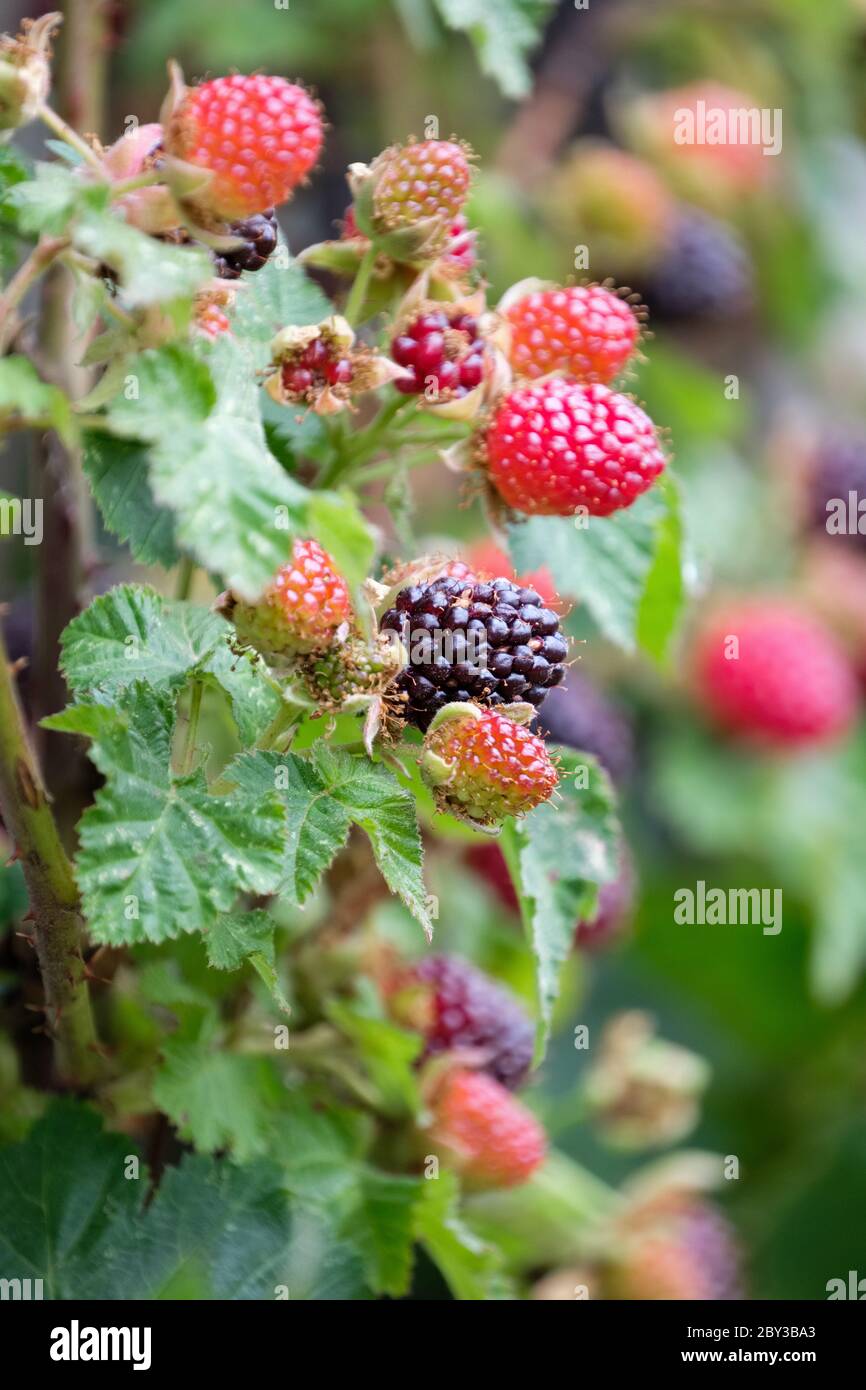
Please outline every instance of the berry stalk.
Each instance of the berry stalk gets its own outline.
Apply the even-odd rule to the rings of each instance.
[[[14,841],[27,886],[34,923],[35,941],[45,994],[46,1015],[55,1044],[55,1059],[59,1079],[84,1086],[95,1080],[101,1066],[80,944],[82,927],[78,889],[51,810],[42,777],[27,735],[24,718],[4,643],[0,635],[0,808],[6,828]]]
[[[360,263],[345,306],[344,316],[349,324],[353,327],[357,326],[358,319],[362,310],[375,264],[377,252],[375,246],[371,245],[366,251]]]

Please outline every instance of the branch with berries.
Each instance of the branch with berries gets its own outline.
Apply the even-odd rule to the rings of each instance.
[[[619,758],[609,743],[553,730],[577,657],[570,600],[581,604],[604,636],[662,661],[682,603],[681,522],[663,440],[646,411],[622,387],[639,352],[646,311],[610,284],[559,284],[528,278],[490,304],[469,209],[475,158],[463,141],[410,138],[347,170],[349,204],[338,236],[290,256],[276,213],[315,169],[326,134],[321,103],[300,84],[267,75],[217,77],[189,88],[175,63],[160,115],[106,146],[70,128],[49,106],[51,18],[5,46],[0,70],[5,126],[41,119],[60,158],[3,163],[3,205],[21,245],[21,264],[0,298],[0,424],[11,430],[52,428],[77,448],[104,526],[165,583],[123,583],[98,596],[62,633],[61,669],[72,700],[42,726],[86,739],[100,783],[78,824],[74,867],[65,860],[8,673],[0,683],[0,802],[25,870],[61,1078],[90,1084],[105,1119],[156,1152],[166,1127],[216,1172],[260,1158],[259,1180],[278,1184],[278,1208],[311,1223],[353,1290],[400,1296],[410,1287],[414,1246],[423,1246],[458,1297],[485,1299],[575,1266],[609,1296],[651,1284],[662,1248],[664,1277],[690,1279],[696,1242],[716,1240],[719,1296],[733,1296],[736,1258],[704,1195],[719,1177],[712,1159],[673,1167],[632,1191],[615,1192],[553,1149],[541,1114],[515,1095],[543,1059],[568,958],[609,945],[626,922],[633,874],[615,808]],[[640,1149],[677,1141],[693,1127],[705,1076],[699,1059],[661,1043],[644,1020],[611,1034],[579,1091],[580,1114],[617,1142]],[[523,921],[534,1015],[462,955],[428,949],[446,897],[424,877],[439,855],[460,873],[492,880],[504,913]],[[90,306],[79,356],[96,378],[77,400],[40,376],[25,303],[49,266],[59,262],[73,280],[73,302]],[[415,540],[415,479],[435,470],[484,513],[490,544],[469,554]],[[82,931],[117,964],[100,1022],[106,1065],[100,1074],[80,952]],[[380,926],[383,903],[400,914],[399,945]],[[131,1268],[151,1209],[123,1248]],[[71,1121],[57,1110],[40,1122],[49,1136]],[[389,533],[371,519],[384,498]]]

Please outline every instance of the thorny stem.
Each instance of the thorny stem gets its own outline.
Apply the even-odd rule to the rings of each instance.
[[[4,641],[0,634],[0,809],[23,869],[34,921],[35,940],[44,989],[47,1020],[54,1040],[57,1074],[63,1081],[87,1086],[102,1070],[80,945],[82,922],[78,890],[68,858],[65,853],[28,735]]]
[[[13,276],[0,297],[0,355],[5,353],[17,328],[17,317],[14,311],[36,281],[58,255],[69,245],[67,237],[41,239]]]
[[[365,301],[369,284],[375,264],[377,253],[375,245],[371,244],[364,254],[360,263],[347,300],[344,311],[344,317],[351,326],[355,327]]]

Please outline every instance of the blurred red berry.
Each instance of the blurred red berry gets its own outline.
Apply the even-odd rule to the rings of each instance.
[[[467,1180],[480,1186],[503,1188],[523,1184],[541,1164],[546,1153],[546,1137],[536,1117],[496,1080],[480,1072],[455,1069],[443,1080],[433,1104],[433,1118],[428,1132],[433,1142]]]
[[[711,612],[696,636],[693,659],[695,689],[701,706],[716,722],[735,732],[781,745],[805,744],[829,739],[846,731],[856,716],[858,700],[855,676],[837,640],[807,611],[781,597],[746,598]]]

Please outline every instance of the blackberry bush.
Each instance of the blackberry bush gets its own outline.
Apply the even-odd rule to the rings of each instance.
[[[34,544],[14,564],[33,577],[35,610],[0,646],[0,921],[11,929],[0,945],[0,1274],[44,1280],[46,1299],[338,1298],[415,1298],[433,1265],[455,1299],[527,1298],[536,1278],[583,1260],[613,1269],[623,1234],[607,1219],[624,1201],[556,1147],[554,1106],[533,1088],[583,962],[561,969],[615,897],[624,841],[610,771],[622,775],[626,740],[580,704],[582,682],[571,674],[585,641],[657,662],[660,684],[684,592],[678,491],[650,411],[609,385],[633,362],[643,315],[608,287],[539,282],[532,243],[515,286],[488,302],[484,242],[510,233],[476,221],[476,157],[459,137],[398,140],[345,171],[351,204],[339,237],[289,253],[317,212],[286,205],[362,127],[330,134],[325,111],[306,83],[263,71],[210,75],[189,84],[171,61],[166,99],[112,141],[95,103],[79,132],[51,92],[51,45],[60,17],[46,15],[0,46],[0,124],[8,135],[25,126],[35,160],[4,143],[0,160],[0,433],[30,435],[41,510],[0,494],[3,542]],[[832,662],[821,678],[800,666],[814,725],[848,727],[855,694]],[[647,1147],[659,1140],[658,1093],[670,1109],[670,1082],[628,1074]],[[578,173],[571,207],[588,208],[631,167],[627,156]],[[626,220],[648,248],[665,213],[622,188]],[[513,86],[527,75],[523,38],[499,36]],[[494,851],[499,900],[472,870]],[[88,33],[72,24],[69,72]],[[772,705],[784,705],[784,675],[772,671]],[[656,1265],[634,1256],[631,1288]],[[692,1217],[673,1236],[693,1246]],[[749,699],[730,681],[728,705]]]

